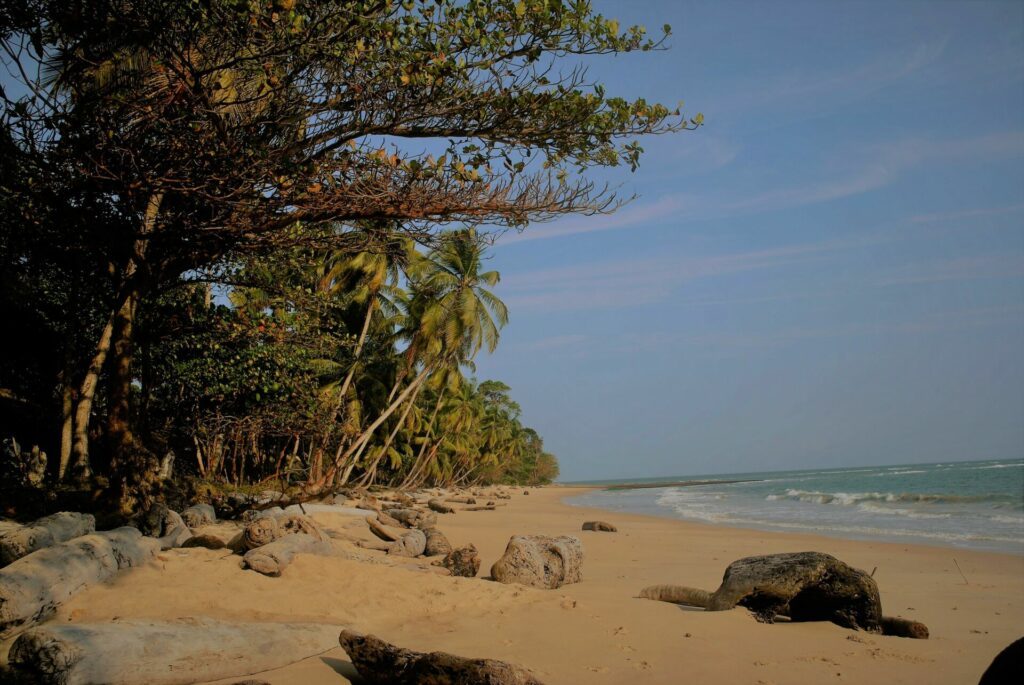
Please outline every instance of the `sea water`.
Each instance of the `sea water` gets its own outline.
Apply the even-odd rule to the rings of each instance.
[[[619,483],[651,483],[690,480],[747,480],[743,482],[626,490],[598,490],[566,500],[569,504],[665,516],[747,528],[812,533],[857,539],[914,542],[1024,554],[1024,459],[718,475],[615,481]]]

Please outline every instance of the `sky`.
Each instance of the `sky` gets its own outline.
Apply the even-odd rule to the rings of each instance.
[[[610,217],[568,217],[501,238],[489,264],[503,274],[495,291],[510,307],[511,319],[496,353],[477,360],[477,377],[508,381],[527,424],[537,429],[561,463],[562,481],[1024,457],[1024,2],[685,2],[681,0],[596,1],[599,11],[626,24],[674,27],[668,51],[595,59],[589,72],[614,95],[645,98],[706,115],[701,130],[641,140],[646,153],[636,174],[625,168],[597,175],[638,198]]]

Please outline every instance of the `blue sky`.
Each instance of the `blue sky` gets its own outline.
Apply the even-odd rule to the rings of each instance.
[[[639,0],[596,4],[624,24],[673,25],[670,51],[596,60],[590,71],[613,95],[641,96],[705,114],[707,124],[697,132],[648,139],[640,171],[603,174],[640,198],[611,217],[571,217],[504,237],[493,252],[492,263],[504,276],[496,291],[511,307],[511,320],[496,354],[479,358],[477,377],[506,379],[531,424],[561,461],[563,479],[596,479],[1024,456],[1024,4],[1017,2],[701,2]]]

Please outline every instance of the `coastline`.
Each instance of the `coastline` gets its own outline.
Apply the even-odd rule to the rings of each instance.
[[[473,542],[479,550],[484,577],[512,534],[578,535],[584,546],[583,582],[548,591],[431,574],[427,560],[399,560],[378,556],[362,561],[337,557],[300,556],[279,579],[239,570],[237,557],[205,549],[169,550],[155,564],[124,574],[111,584],[86,590],[62,609],[57,620],[85,621],[129,617],[176,618],[203,616],[240,621],[321,621],[372,633],[408,648],[506,660],[529,668],[547,685],[579,683],[818,683],[822,682],[975,683],[996,653],[1020,636],[1024,602],[1024,559],[1012,555],[911,544],[855,541],[805,534],[774,533],[569,505],[561,501],[594,488],[559,486],[516,492],[506,508],[442,516],[439,525],[455,547]],[[805,550],[822,551],[875,573],[886,613],[922,621],[931,628],[931,640],[911,640],[853,632],[825,623],[759,625],[745,610],[711,613],[635,598],[644,586],[671,583],[715,589],[728,562],[748,555]],[[341,648],[257,676],[273,685],[346,683],[353,670]],[[329,529],[370,538],[360,517],[317,513],[312,515]],[[597,518],[618,525],[619,533],[580,532],[581,522]]]

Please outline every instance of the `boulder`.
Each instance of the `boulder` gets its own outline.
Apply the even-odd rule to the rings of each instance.
[[[192,529],[215,523],[217,519],[215,511],[211,505],[201,503],[193,505],[182,512],[182,518],[188,527]]]
[[[758,620],[771,623],[777,615],[788,615],[792,621],[830,621],[844,627],[881,633],[882,610],[878,588],[875,582],[867,573],[851,567],[828,554],[813,552],[801,552],[749,557],[735,561],[727,567],[721,585],[710,597],[707,608],[712,611],[726,610],[738,605],[749,608]]]
[[[582,530],[591,531],[613,532],[617,532],[617,528],[612,524],[602,521],[587,521],[582,525]]]
[[[424,531],[426,538],[426,543],[424,553],[425,556],[441,556],[449,554],[452,550],[452,547],[444,534],[436,528],[431,528]]]
[[[467,546],[453,550],[445,556],[440,565],[448,569],[453,576],[468,577],[476,577],[480,567],[481,561],[477,550],[472,543]]]
[[[555,538],[538,535],[531,536],[512,536],[503,555],[491,568],[491,575],[495,581],[506,583],[517,583],[543,589],[555,589],[563,585],[580,581],[583,556],[582,542],[577,538],[566,536]]]

